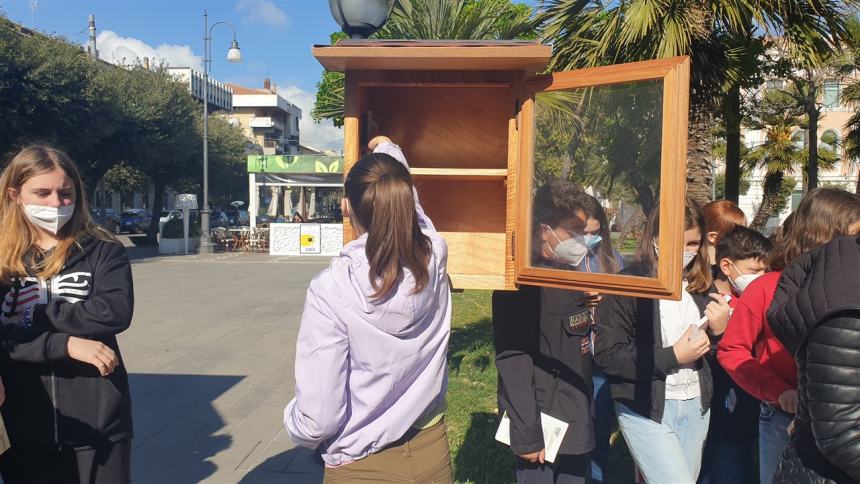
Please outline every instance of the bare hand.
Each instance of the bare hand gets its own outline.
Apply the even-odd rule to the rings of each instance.
[[[731,312],[731,308],[723,295],[713,293],[708,295],[714,300],[707,305],[704,313],[708,320],[708,325],[713,335],[720,335],[725,332]]]
[[[589,291],[585,292],[586,298],[586,304],[590,307],[595,307],[599,304],[602,299],[602,297],[599,293],[595,292]]]
[[[693,337],[693,333],[695,329],[692,324],[681,337],[673,346],[674,353],[679,364],[684,365],[694,362],[706,355],[710,350],[710,341],[707,335],[703,334],[697,337]]]
[[[532,463],[536,463],[545,464],[545,449],[543,449],[538,452],[531,453],[529,454],[525,454],[519,455],[520,458],[528,462]]]
[[[70,336],[67,345],[67,351],[70,358],[79,361],[95,366],[98,369],[101,376],[106,376],[112,373],[118,364],[118,359],[115,353],[112,349],[101,342]]]
[[[383,143],[386,142],[391,142],[391,139],[385,136],[380,135],[373,138],[369,141],[368,146],[369,150],[374,150],[378,145]]]
[[[778,402],[781,409],[786,412],[792,414],[796,414],[797,408],[797,401],[798,399],[796,390],[792,389],[784,391],[778,398]]]

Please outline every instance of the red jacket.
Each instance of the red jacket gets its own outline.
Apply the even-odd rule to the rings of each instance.
[[[769,272],[754,280],[737,300],[727,328],[718,346],[718,361],[739,386],[758,399],[766,402],[777,403],[780,395],[785,391],[797,388],[797,372],[794,357],[777,339],[767,323],[766,314],[773,298],[781,272]]]

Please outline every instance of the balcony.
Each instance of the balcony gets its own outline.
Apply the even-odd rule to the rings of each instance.
[[[255,117],[250,119],[250,128],[273,128],[275,125],[275,121],[270,117]]]

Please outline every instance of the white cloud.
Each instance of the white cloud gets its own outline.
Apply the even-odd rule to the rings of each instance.
[[[244,14],[243,20],[248,23],[255,24],[260,24],[273,27],[278,27],[286,25],[287,21],[287,17],[284,11],[280,8],[271,0],[239,0],[236,6],[236,11]]]
[[[320,149],[341,152],[343,148],[343,130],[334,126],[329,119],[317,125],[310,116],[315,100],[315,94],[304,90],[294,85],[278,86],[277,92],[290,102],[302,109],[302,119],[300,123],[300,144]]]
[[[149,58],[152,65],[157,65],[163,62],[172,67],[190,67],[196,70],[203,70],[202,56],[195,55],[192,48],[187,45],[176,45],[162,44],[154,48],[140,40],[128,37],[123,37],[110,30],[104,30],[97,36],[97,47],[100,59],[116,64],[132,64],[136,62],[141,62],[144,57]]]

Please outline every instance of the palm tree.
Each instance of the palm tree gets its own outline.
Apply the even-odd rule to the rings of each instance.
[[[843,162],[850,163],[854,159],[860,158],[860,79],[856,79],[845,87],[842,93],[842,101],[846,104],[854,107],[858,109],[854,114],[847,122],[845,126],[848,130],[844,142],[846,155]],[[847,45],[847,51],[851,64],[855,70],[860,70],[860,21],[856,16],[849,19],[848,24],[848,28],[851,40]],[[855,192],[860,195],[860,170],[858,170],[858,178]]]
[[[553,70],[570,69],[629,61],[687,55],[692,56],[691,105],[687,170],[688,192],[693,198],[703,201],[709,199],[711,181],[710,156],[712,123],[719,114],[719,107],[725,87],[742,82],[744,73],[731,59],[738,54],[738,43],[728,39],[748,38],[752,34],[760,38],[769,32],[777,32],[783,35],[793,57],[816,62],[843,38],[845,33],[844,20],[850,7],[857,4],[855,0],[842,1],[834,0],[791,1],[775,0],[752,2],[741,0],[619,0],[605,3],[599,0],[545,0],[543,15],[546,36],[554,42]]]
[[[533,16],[532,8],[524,4],[514,3],[510,0],[396,0],[391,17],[381,29],[372,36],[376,39],[475,40],[501,40],[534,38],[537,34],[537,24]],[[342,126],[344,107],[344,77],[342,73],[324,72],[318,87],[312,118],[318,122],[330,118],[336,126]],[[346,37],[343,33],[332,34],[332,43]]]
[[[784,92],[774,90],[764,92],[758,108],[749,123],[749,128],[764,130],[766,139],[763,144],[753,149],[750,155],[755,164],[766,172],[763,187],[764,193],[761,203],[750,225],[753,229],[761,230],[770,218],[785,201],[780,191],[787,173],[793,173],[796,167],[804,163],[804,153],[802,147],[798,147],[792,135],[802,121],[803,109],[795,104],[792,98]]]

